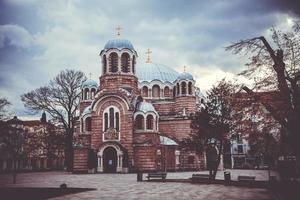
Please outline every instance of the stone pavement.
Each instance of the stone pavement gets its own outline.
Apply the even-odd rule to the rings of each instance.
[[[18,175],[17,180],[17,184],[12,185],[11,175],[0,175],[0,186],[11,187],[59,187],[59,184],[66,183],[68,187],[93,188],[96,188],[97,190],[62,196],[52,199],[114,199],[164,199],[168,200],[185,199],[232,200],[269,200],[274,199],[268,190],[264,189],[256,188],[238,187],[232,186],[196,184],[169,182],[136,182],[136,174],[72,174],[65,172],[37,172],[35,173],[23,173]],[[238,174],[251,175],[255,174],[259,179],[264,180],[267,176],[267,171],[259,171],[231,170],[232,176],[236,178]],[[168,174],[167,178],[172,178],[176,179],[183,178],[190,178],[193,173],[200,173],[198,172],[177,172]],[[219,172],[217,178],[222,177],[223,173]]]

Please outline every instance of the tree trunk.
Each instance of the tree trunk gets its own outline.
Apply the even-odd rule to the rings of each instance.
[[[66,148],[65,153],[65,160],[67,171],[73,171],[73,130],[72,128],[68,128],[66,134],[66,139],[65,144]]]

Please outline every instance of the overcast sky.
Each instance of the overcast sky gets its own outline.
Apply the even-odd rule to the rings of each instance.
[[[296,0],[172,0],[122,0],[118,1],[86,0],[0,0],[0,97],[7,97],[9,101],[13,103],[12,109],[18,115],[25,115],[26,111],[20,99],[21,94],[44,85],[62,70],[67,68],[81,70],[87,75],[92,72],[92,79],[98,80],[101,72],[99,53],[109,39],[115,38],[117,24],[122,26],[122,37],[130,40],[139,54],[138,65],[145,63],[145,53],[148,47],[153,51],[152,56],[153,62],[164,64],[182,72],[185,64],[188,71],[192,73],[202,91],[209,89],[213,83],[225,77],[232,78],[244,68],[245,58],[233,55],[229,52],[225,52],[224,47],[232,42],[261,35],[267,35],[270,28],[288,29],[299,15],[300,7]]]

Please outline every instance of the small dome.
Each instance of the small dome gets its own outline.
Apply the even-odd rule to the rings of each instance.
[[[178,143],[171,139],[171,138],[163,136],[160,136],[160,144],[165,145],[178,146]]]
[[[176,80],[194,80],[192,75],[190,73],[184,72],[182,73],[178,76]]]
[[[155,109],[151,103],[144,101],[142,102],[141,102],[138,104],[137,111],[140,111],[145,113],[149,112],[153,112],[157,113]]]
[[[106,44],[105,43],[104,50],[115,48],[120,50],[126,48],[132,50],[134,50],[134,48],[132,44],[129,40],[125,39],[111,39],[113,40],[109,40]]]
[[[136,68],[137,70],[137,76],[139,80],[139,82],[141,82],[145,81],[150,82],[154,80],[159,80],[163,82],[168,82],[173,83],[176,79],[178,77],[179,73],[167,66],[161,64],[151,63],[145,63],[145,64],[137,66]]]
[[[89,87],[89,88],[96,87],[97,89],[98,85],[97,82],[91,79],[89,79],[85,81],[82,83],[82,88]]]

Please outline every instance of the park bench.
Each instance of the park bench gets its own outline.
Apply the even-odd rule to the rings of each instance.
[[[207,174],[193,174],[191,179],[193,183],[194,182],[208,182],[210,180],[210,176]]]
[[[249,182],[255,181],[255,178],[257,177],[253,176],[238,176],[237,180],[238,178],[238,181]]]
[[[149,180],[152,179],[160,179],[165,180],[167,175],[167,173],[163,172],[151,172],[153,173],[148,173],[147,179]]]

